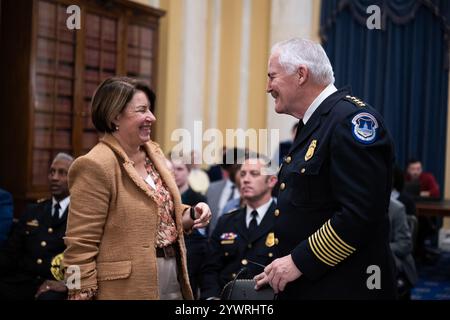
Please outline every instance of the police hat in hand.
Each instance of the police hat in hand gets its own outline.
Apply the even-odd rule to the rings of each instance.
[[[221,296],[221,300],[275,300],[276,297],[272,288],[268,286],[255,290],[256,281],[252,279],[234,279],[226,284],[222,292]]]

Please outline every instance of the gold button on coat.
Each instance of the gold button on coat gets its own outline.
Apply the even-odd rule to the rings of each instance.
[[[244,266],[248,264],[248,261],[245,259],[244,258],[241,262],[243,266],[244,264]]]
[[[279,241],[278,238],[275,238],[275,245],[278,245]]]
[[[304,168],[303,168],[301,169],[301,173],[303,173],[307,170]]]
[[[278,210],[277,208],[274,212],[274,214],[277,218],[279,216],[280,212],[279,208]]]
[[[284,190],[286,186],[286,184],[285,183],[281,183],[280,188],[280,190]]]
[[[37,264],[42,264],[43,260],[42,262],[42,259],[38,258],[40,259],[37,259],[36,263],[37,261]]]
[[[44,241],[42,241],[41,244],[42,247],[44,247],[48,244]]]
[[[292,159],[289,155],[287,158],[286,156],[285,162],[289,164],[291,161]]]
[[[49,234],[53,233],[53,228],[49,227],[51,228],[48,228],[48,233],[51,233]]]

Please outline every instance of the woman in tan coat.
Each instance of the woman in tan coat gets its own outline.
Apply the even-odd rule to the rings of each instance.
[[[175,182],[166,165],[164,156],[158,145],[150,140],[151,125],[156,120],[151,110],[154,106],[155,94],[145,84],[126,77],[106,79],[97,89],[92,101],[92,122],[99,132],[104,134],[99,143],[86,155],[78,158],[71,167],[69,173],[69,184],[71,199],[65,242],[67,246],[64,256],[64,266],[69,267],[66,276],[70,299],[192,299],[186,264],[186,254],[183,233],[188,233],[194,228],[206,227],[212,214],[204,202],[193,208],[183,205]]]

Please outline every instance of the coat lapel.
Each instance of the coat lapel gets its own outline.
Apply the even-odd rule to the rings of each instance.
[[[184,210],[181,200],[179,192],[174,179],[167,167],[165,163],[165,159],[158,145],[154,142],[150,141],[144,145],[145,151],[153,163],[161,178],[164,182],[173,198],[175,210],[177,230],[179,233],[183,233],[183,228],[181,219],[183,210]],[[123,168],[132,181],[150,198],[157,203],[156,191],[152,188],[148,186],[146,182],[142,178],[135,169],[132,161],[128,157],[116,138],[110,134],[105,134],[105,136],[99,140],[107,145],[118,155],[122,162]]]
[[[235,219],[234,224],[239,235],[244,239],[247,241],[249,237],[248,232],[248,230],[246,226],[246,207],[239,209],[241,210],[240,214],[237,214],[234,219]]]
[[[156,202],[156,197],[155,192],[152,188],[151,189],[134,168],[134,163],[130,160],[125,152],[116,138],[109,134],[105,134],[105,135],[100,141],[104,143],[110,147],[119,157],[123,167],[126,173],[135,184],[139,188],[149,197]]]

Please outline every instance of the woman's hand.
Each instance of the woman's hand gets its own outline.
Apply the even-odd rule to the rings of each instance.
[[[212,215],[209,207],[206,203],[202,202],[200,202],[194,207],[195,213],[195,218],[193,228],[202,228],[206,227],[209,223]]]

